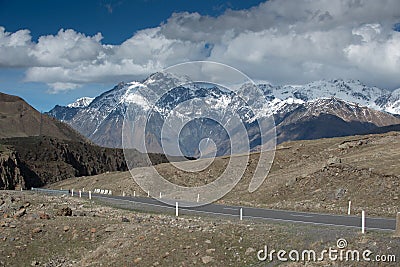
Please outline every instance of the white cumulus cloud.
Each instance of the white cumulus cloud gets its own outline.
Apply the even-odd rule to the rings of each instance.
[[[380,1],[368,0],[272,0],[246,10],[228,10],[218,17],[204,16],[197,13],[175,13],[164,23],[157,27],[145,29],[137,32],[132,37],[117,45],[110,45],[103,43],[101,33],[91,36],[68,29],[62,29],[55,35],[41,36],[36,42],[32,40],[29,30],[7,32],[5,28],[0,27],[0,68],[26,68],[26,81],[40,82],[48,84],[54,92],[73,89],[87,83],[127,81],[142,78],[149,74],[174,64],[194,60],[210,60],[228,64],[243,71],[253,79],[267,80],[277,83],[303,83],[320,79],[343,78],[359,79],[369,84],[391,89],[400,87],[400,33],[393,29],[394,25],[400,22],[400,2],[396,0],[384,0]]]

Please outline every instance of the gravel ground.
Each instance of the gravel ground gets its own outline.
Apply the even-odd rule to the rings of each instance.
[[[177,218],[170,214],[143,213],[139,211],[131,211],[113,207],[109,204],[66,196],[46,195],[25,191],[0,191],[0,266],[277,266],[379,266],[364,262],[334,262],[327,259],[320,262],[279,262],[276,258],[271,262],[259,262],[256,253],[267,245],[269,249],[301,250],[313,249],[319,252],[330,247],[336,248],[338,238],[346,238],[349,249],[370,250],[376,254],[393,255],[400,259],[400,238],[393,237],[391,232],[368,232],[363,235],[356,229],[290,224],[269,224],[264,222],[248,220],[241,221],[227,218],[183,216]],[[398,266],[394,263],[387,263],[383,266]]]

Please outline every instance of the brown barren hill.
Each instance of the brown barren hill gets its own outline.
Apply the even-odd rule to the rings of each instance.
[[[87,139],[66,124],[39,112],[21,98],[16,96],[6,94],[0,92],[0,138],[20,137],[39,136],[38,135],[55,137],[60,139],[87,142]]]
[[[392,217],[399,211],[400,197],[400,132],[391,132],[382,134],[362,135],[313,140],[285,142],[277,146],[274,160],[271,170],[262,185],[253,193],[248,192],[248,188],[259,159],[259,153],[251,153],[246,170],[242,178],[232,191],[219,200],[220,203],[235,205],[301,211],[307,211],[342,214],[347,214],[348,201],[352,201],[351,214],[359,215],[363,209],[371,216],[385,216]],[[117,172],[78,179],[69,179],[50,185],[53,189],[68,188],[86,188],[90,190],[97,188],[107,188],[117,195],[132,195],[135,190],[137,196],[144,196],[148,195],[136,183],[129,172]],[[208,184],[217,179],[225,169],[230,157],[222,157],[215,159],[210,166],[200,172],[187,172],[177,169],[171,164],[161,164],[156,166],[157,171],[166,179],[178,185],[192,187]],[[147,166],[133,170],[133,176],[149,177],[154,174]],[[181,163],[184,164],[200,164],[202,159]]]

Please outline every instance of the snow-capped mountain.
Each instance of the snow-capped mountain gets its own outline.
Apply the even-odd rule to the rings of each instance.
[[[83,108],[88,106],[94,99],[95,98],[89,97],[83,97],[76,100],[76,101],[72,103],[67,105],[67,107],[74,108]]]
[[[218,116],[229,110],[236,111],[248,131],[252,148],[260,144],[260,131],[254,119],[274,115],[279,143],[286,140],[318,138],[354,134],[367,132],[373,128],[395,124],[400,124],[400,119],[388,113],[400,114],[400,89],[393,92],[378,88],[365,86],[361,82],[352,80],[348,81],[340,80],[318,81],[303,85],[290,85],[276,86],[269,84],[262,84],[258,85],[266,100],[267,105],[263,105],[264,101],[259,101],[256,96],[247,95],[257,109],[252,111],[245,103],[232,92],[223,88],[201,84],[192,83],[188,77],[180,77],[167,73],[155,73],[142,82],[121,83],[92,100],[87,106],[56,107],[51,110],[49,114],[68,123],[97,144],[112,147],[122,147],[121,135],[124,116],[128,107],[135,112],[142,113],[150,108],[151,103],[156,103],[154,109],[158,113],[153,119],[154,125],[146,132],[153,152],[160,152],[161,133],[158,124],[162,124],[170,112],[183,121],[198,114],[211,116]],[[205,120],[197,120],[182,130],[180,137],[188,143],[181,148],[187,156],[197,156],[198,142],[208,136],[214,137],[220,145],[219,155],[230,150],[226,142],[226,133],[215,123]],[[200,99],[208,107],[208,111],[193,108]],[[243,84],[238,91],[250,94],[249,84]],[[334,129],[326,125],[328,122],[339,127]],[[311,134],[310,126],[314,129]],[[186,105],[179,106],[180,102]]]
[[[343,100],[350,103],[356,103],[376,110],[385,111],[394,114],[400,114],[400,91],[399,89],[393,92],[375,87],[369,87],[356,80],[349,80],[347,81],[339,79],[336,80],[324,81],[325,80],[312,82],[304,85],[294,85],[274,86],[270,84],[258,84],[259,88],[264,92],[265,97],[273,103],[276,112],[287,104],[291,105],[293,103],[305,103],[319,99],[332,97]]]

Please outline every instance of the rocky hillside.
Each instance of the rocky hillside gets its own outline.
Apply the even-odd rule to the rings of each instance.
[[[400,125],[400,119],[392,114],[373,109],[353,103],[347,102],[337,98],[331,98],[319,99],[311,102],[298,104],[292,104],[284,108],[276,114],[275,119],[277,126],[277,137],[278,143],[294,140],[311,140],[323,138],[327,138],[372,133],[383,133],[395,130],[395,125]]]
[[[52,137],[26,137],[24,138],[18,138],[0,139],[0,143],[2,148],[0,152],[0,189],[13,189],[37,187],[69,178],[94,175],[114,171],[123,171],[127,169],[123,151],[119,149],[104,148],[83,142],[71,141],[63,140]],[[136,153],[134,166],[149,166],[146,156],[137,152],[131,152]],[[166,162],[166,158],[161,155],[152,155],[151,159],[155,163]]]
[[[0,152],[0,188],[4,189],[9,188],[19,189],[19,187],[24,186],[25,182],[19,166],[20,166],[20,161],[17,155],[14,151],[9,150],[2,146]]]

